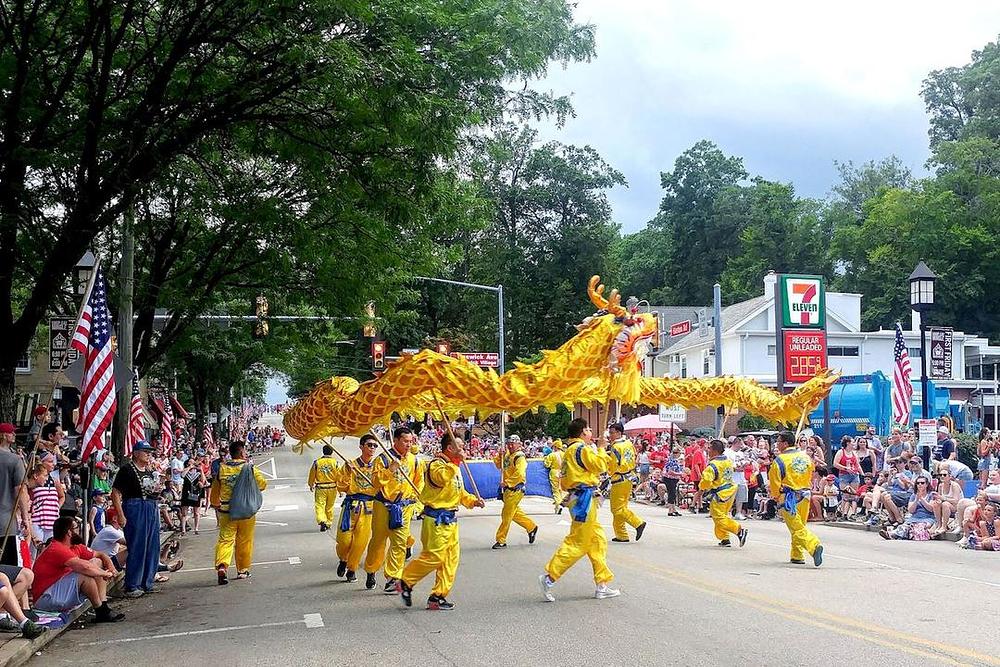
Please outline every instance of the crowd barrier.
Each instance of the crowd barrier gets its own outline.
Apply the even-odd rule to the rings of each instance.
[[[500,472],[492,460],[468,460],[468,467],[472,474],[480,493],[484,499],[497,498],[500,481]],[[548,470],[544,467],[542,459],[528,459],[525,494],[530,495],[548,497],[552,496],[548,475]],[[469,478],[468,473],[463,465],[462,472],[464,485],[467,491],[473,492],[473,486]]]

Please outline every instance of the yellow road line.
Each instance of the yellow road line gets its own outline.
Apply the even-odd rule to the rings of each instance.
[[[939,642],[892,629],[797,605],[770,597],[730,588],[692,577],[686,573],[633,557],[616,555],[614,559],[650,571],[661,578],[716,596],[729,598],[740,603],[778,616],[899,651],[933,659],[955,665],[967,664],[946,655],[914,647],[909,644],[919,644],[931,650],[964,657],[986,664],[1000,666],[1000,659],[964,647]],[[886,638],[871,636],[869,632]]]

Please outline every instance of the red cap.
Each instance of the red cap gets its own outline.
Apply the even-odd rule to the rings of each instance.
[[[38,405],[33,412],[34,416],[40,416],[46,414],[48,411],[48,407],[45,405]]]
[[[830,474],[825,477],[826,481],[835,481],[836,479],[835,475],[831,474]]]
[[[5,434],[13,434],[16,432],[15,428],[13,424],[8,422],[3,422],[5,423],[0,423],[0,433]]]
[[[100,461],[95,464],[96,469],[101,470],[107,470],[107,465],[102,461]]]

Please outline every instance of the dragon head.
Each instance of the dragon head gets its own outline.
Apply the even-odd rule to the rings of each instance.
[[[658,321],[653,313],[640,313],[638,301],[629,298],[627,307],[621,306],[621,296],[617,290],[612,290],[607,299],[603,297],[605,287],[597,274],[590,278],[588,286],[588,293],[592,302],[600,309],[615,316],[615,322],[623,326],[614,339],[609,355],[608,363],[611,370],[617,373],[629,363],[638,364],[648,351],[649,341],[658,334]]]

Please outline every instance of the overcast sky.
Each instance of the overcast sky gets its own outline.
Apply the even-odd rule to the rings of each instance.
[[[553,68],[538,88],[572,94],[577,116],[560,129],[545,125],[541,136],[573,144],[590,144],[628,179],[629,187],[612,192],[615,217],[625,231],[636,231],[655,215],[661,196],[659,172],[671,169],[676,156],[702,138],[711,139],[727,153],[743,157],[750,174],[793,183],[802,196],[825,197],[837,179],[833,160],[862,162],[895,154],[919,175],[927,158],[927,116],[919,93],[922,81],[931,70],[968,63],[971,52],[996,39],[1000,28],[1000,2],[973,0],[951,3],[916,1],[822,3],[778,0],[759,2],[714,2],[683,0],[578,0],[577,18],[596,27],[597,56],[592,62]]]

